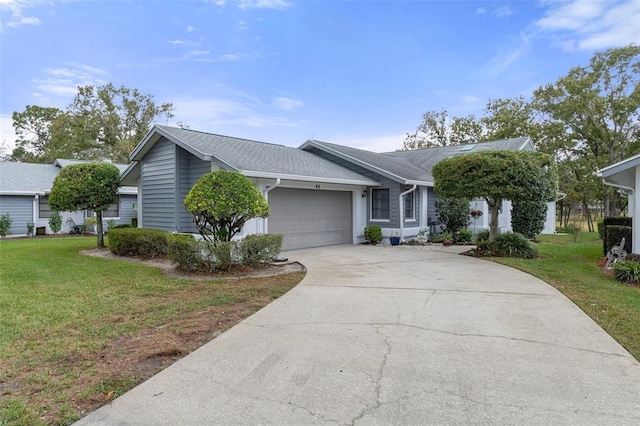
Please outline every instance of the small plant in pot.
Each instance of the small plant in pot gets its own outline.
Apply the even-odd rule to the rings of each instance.
[[[400,238],[397,231],[394,235],[390,237],[390,242],[392,246],[396,246],[400,244]]]

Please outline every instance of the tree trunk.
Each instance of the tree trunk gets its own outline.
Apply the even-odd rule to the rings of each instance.
[[[594,232],[593,221],[590,210],[589,211],[588,205],[588,201],[584,198],[582,202],[583,205],[584,215],[586,219],[588,228],[588,232]]]
[[[103,234],[102,217],[102,211],[100,210],[96,210],[96,218],[97,240],[97,247],[100,248],[104,248],[104,238]]]
[[[487,201],[489,209],[489,212],[491,216],[490,223],[490,230],[489,241],[494,242],[498,233],[498,219],[499,211],[502,201],[501,199],[497,199],[492,202],[488,200]]]

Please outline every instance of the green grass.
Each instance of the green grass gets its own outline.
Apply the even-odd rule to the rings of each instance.
[[[99,353],[111,342],[137,332],[153,332],[166,326],[180,328],[180,320],[212,307],[223,306],[225,311],[237,303],[249,303],[254,311],[284,293],[302,279],[302,274],[266,285],[257,278],[252,281],[192,280],[166,277],[159,268],[126,261],[84,256],[78,251],[95,248],[95,238],[81,237],[1,240],[0,245],[0,425],[67,424],[79,417],[78,399],[91,399],[92,394],[117,396],[144,379],[138,376],[106,377],[99,369]]]
[[[598,239],[598,233],[579,233],[576,243],[570,235],[541,235],[537,244],[540,257],[532,260],[499,258],[491,258],[492,261],[511,266],[531,274],[549,283],[569,298],[632,354],[640,362],[640,288],[628,286],[605,275],[598,266],[598,261],[602,256],[602,241]]]

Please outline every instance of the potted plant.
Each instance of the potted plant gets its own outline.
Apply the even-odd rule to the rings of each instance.
[[[481,210],[475,209],[470,212],[470,213],[473,218],[476,219],[482,216],[483,214],[483,212]]]
[[[392,246],[396,246],[400,244],[400,238],[397,231],[394,235],[390,237],[390,242]]]

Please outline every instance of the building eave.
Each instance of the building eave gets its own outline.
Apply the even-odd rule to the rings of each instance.
[[[280,178],[281,180],[285,180],[309,182],[324,183],[338,184],[362,186],[380,186],[382,183],[371,180],[345,179],[297,175],[292,175],[259,171],[252,171],[244,170],[240,172],[247,177],[275,179]]]

